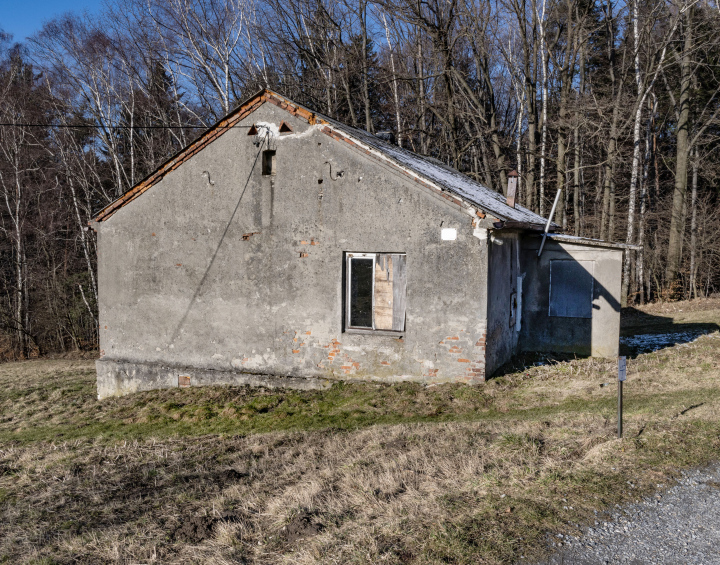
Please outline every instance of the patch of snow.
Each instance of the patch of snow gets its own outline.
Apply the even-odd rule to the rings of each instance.
[[[638,353],[650,353],[661,349],[678,345],[682,346],[687,345],[695,341],[704,335],[710,333],[710,330],[702,329],[679,332],[656,334],[643,334],[630,337],[620,337],[620,343],[628,347]]]

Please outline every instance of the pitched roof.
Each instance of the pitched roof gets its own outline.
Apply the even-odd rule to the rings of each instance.
[[[520,205],[513,207],[507,205],[505,197],[450,167],[387,142],[367,132],[343,124],[291,101],[270,90],[263,90],[243,103],[118,199],[107,206],[98,213],[94,220],[98,222],[106,220],[116,211],[143,193],[169,173],[250,114],[265,102],[272,103],[313,125],[321,125],[321,131],[336,139],[346,141],[363,149],[368,153],[399,168],[420,183],[440,191],[443,196],[459,204],[469,204],[500,220],[527,227],[543,226],[547,220]]]

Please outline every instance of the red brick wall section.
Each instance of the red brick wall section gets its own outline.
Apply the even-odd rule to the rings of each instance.
[[[436,368],[426,372],[425,376],[431,379],[443,376],[442,373],[449,373],[442,380],[450,380],[461,382],[473,383],[485,380],[485,350],[486,330],[483,326],[478,339],[477,334],[466,330],[459,330],[456,335],[448,336],[438,343],[447,350],[447,355],[444,360],[452,366],[453,361],[459,365],[457,373],[451,369],[440,370]]]

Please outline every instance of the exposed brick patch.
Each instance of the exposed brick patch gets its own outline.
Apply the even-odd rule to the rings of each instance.
[[[485,381],[486,377],[485,372],[485,355],[487,335],[487,330],[483,329],[482,333],[478,340],[475,342],[476,356],[475,358],[471,363],[467,370],[467,374],[471,378],[472,382]]]
[[[468,359],[461,358],[456,361],[463,363],[470,363],[470,360]]]
[[[308,257],[308,253],[306,252],[300,252],[299,255],[300,258],[306,258]]]

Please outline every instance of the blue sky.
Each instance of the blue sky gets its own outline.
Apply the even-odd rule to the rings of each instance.
[[[102,6],[102,0],[0,0],[0,27],[6,32],[12,33],[15,41],[24,41],[27,36],[31,35],[40,29],[45,21],[69,11],[81,13],[86,10],[93,13],[98,12]]]

